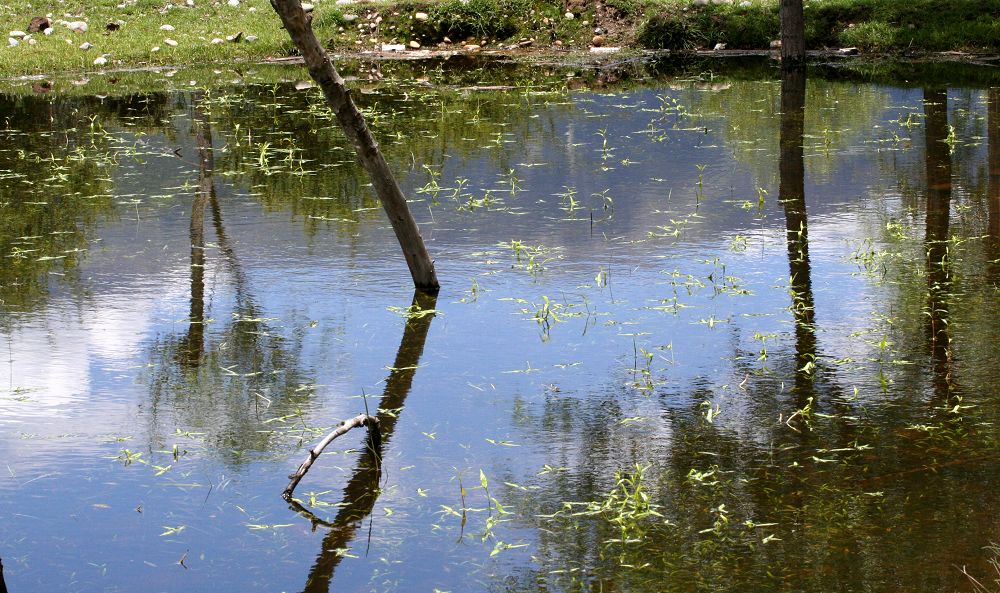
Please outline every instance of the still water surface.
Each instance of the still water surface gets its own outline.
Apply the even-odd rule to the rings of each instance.
[[[104,79],[59,83],[51,95],[13,84],[0,97],[0,339],[0,556],[10,591],[971,591],[961,567],[989,582],[989,543],[1000,541],[1000,474],[997,286],[1000,279],[1000,90],[988,74],[909,71],[905,79],[822,67],[784,78],[770,64],[666,63],[590,70],[444,63],[353,65],[358,98],[410,200],[444,287],[438,296],[415,295],[388,223],[315,89],[296,90],[297,68],[155,73],[147,89],[125,91]],[[289,474],[333,424],[367,410],[381,417],[386,443],[381,467],[365,452],[359,431],[336,441],[300,484],[292,508],[279,497]]]

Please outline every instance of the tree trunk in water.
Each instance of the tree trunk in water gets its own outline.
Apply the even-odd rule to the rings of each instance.
[[[805,60],[804,18],[803,0],[780,0],[780,19],[781,41],[780,55],[783,62],[799,62]]]
[[[321,88],[327,101],[334,111],[341,127],[355,148],[360,162],[367,172],[384,207],[403,252],[416,288],[427,291],[438,291],[439,285],[432,261],[428,254],[416,223],[407,205],[406,200],[364,120],[363,116],[354,103],[344,82],[327,56],[312,30],[299,0],[271,0],[271,4],[303,57],[311,76]]]

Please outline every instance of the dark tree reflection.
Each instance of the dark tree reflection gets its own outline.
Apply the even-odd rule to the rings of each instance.
[[[198,189],[193,201],[190,225],[190,293],[189,326],[178,354],[182,364],[192,367],[199,366],[204,352],[205,307],[204,303],[205,279],[205,211],[210,200],[213,204],[213,212],[217,210],[214,184],[212,178],[214,170],[214,160],[210,122],[201,106],[203,98],[200,92],[193,97],[195,134],[198,156],[198,170],[199,178]]]
[[[803,143],[806,81],[806,73],[804,67],[787,67],[782,69],[779,178],[779,198],[784,209],[786,228],[786,241],[790,274],[790,289],[795,326],[796,348],[796,396],[803,401],[811,391],[816,357],[815,320],[808,241],[808,229],[804,188],[804,166]]]
[[[934,393],[936,399],[947,399],[952,388],[952,354],[949,321],[948,302],[951,284],[951,256],[949,248],[949,226],[952,186],[949,146],[945,142],[948,132],[947,91],[943,89],[924,89],[925,139],[925,165],[927,199],[925,241],[927,283],[927,332],[934,373]]]
[[[339,552],[347,547],[364,520],[372,511],[380,493],[379,485],[381,470],[379,457],[370,448],[361,458],[351,478],[344,489],[343,500],[345,504],[331,522],[319,521],[297,503],[292,503],[292,508],[307,515],[317,524],[324,524],[329,530],[322,543],[322,548],[310,572],[304,588],[305,593],[316,593],[329,591],[335,570],[343,556]],[[383,393],[378,405],[383,453],[389,445],[399,414],[398,410],[402,408],[409,393],[430,327],[433,314],[417,315],[407,321],[392,369],[387,379]],[[434,310],[437,295],[416,291],[413,298],[411,310],[418,311]],[[393,410],[391,414],[382,411]]]

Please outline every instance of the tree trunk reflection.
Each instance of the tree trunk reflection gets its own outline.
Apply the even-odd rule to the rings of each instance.
[[[372,511],[380,493],[379,486],[381,467],[379,457],[370,450],[361,459],[351,478],[344,489],[343,500],[347,505],[341,508],[331,523],[319,520],[297,503],[292,503],[293,509],[310,517],[315,525],[322,524],[328,527],[329,531],[323,540],[321,550],[309,575],[304,589],[305,593],[324,593],[328,591],[336,568],[343,556],[341,552],[347,547],[364,520]],[[398,408],[402,408],[411,387],[430,327],[433,314],[411,318],[407,321],[392,369],[386,381],[382,397],[377,406],[379,410],[395,410],[393,414],[379,413],[383,454],[387,449],[399,416]],[[416,291],[412,303],[423,310],[435,309],[437,294]]]
[[[193,96],[195,134],[198,156],[199,185],[192,207],[190,227],[190,292],[189,327],[179,350],[181,365],[195,367],[199,365],[204,353],[204,338],[205,316],[204,297],[205,283],[204,279],[205,267],[205,235],[204,228],[206,207],[210,200],[215,202],[215,192],[212,178],[214,170],[214,160],[211,129],[208,119],[201,105],[203,94],[199,92]]]
[[[952,386],[952,354],[950,341],[948,301],[951,282],[951,271],[949,243],[949,227],[951,192],[951,165],[949,147],[945,141],[948,135],[947,93],[946,89],[924,89],[925,139],[925,168],[927,192],[927,204],[925,230],[926,269],[927,277],[927,332],[934,373],[934,390],[936,399],[947,398]]]
[[[786,243],[790,274],[789,288],[792,299],[792,309],[795,325],[796,349],[796,396],[803,401],[812,390],[816,352],[814,306],[809,255],[807,214],[804,192],[804,162],[803,147],[806,73],[804,67],[786,67],[782,69],[779,180],[779,199],[784,209],[786,228]]]

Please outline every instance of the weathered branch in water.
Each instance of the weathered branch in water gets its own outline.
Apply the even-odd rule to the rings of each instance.
[[[299,0],[271,0],[272,5],[305,61],[311,76],[321,88],[328,103],[332,108],[343,131],[356,150],[359,160],[369,176],[392,226],[403,252],[416,288],[428,291],[438,291],[439,285],[432,261],[427,252],[418,228],[404,197],[363,116],[354,103],[343,80],[337,72],[314,33]]]
[[[285,500],[291,500],[294,489],[326,447],[335,439],[345,434],[353,428],[360,426],[367,426],[369,430],[369,442],[377,454],[381,447],[381,435],[379,427],[379,420],[373,416],[362,414],[348,420],[343,421],[314,447],[309,451],[309,455],[302,463],[294,473],[289,475],[290,481],[282,495]]]

